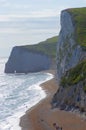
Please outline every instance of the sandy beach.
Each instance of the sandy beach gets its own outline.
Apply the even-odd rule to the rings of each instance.
[[[41,87],[43,88],[47,95],[46,98],[41,101],[35,106],[26,112],[26,114],[22,117],[21,117],[20,121],[20,125],[22,130],[56,130],[54,126],[53,127],[53,123],[57,123],[61,128],[62,126],[62,130],[86,130],[86,120],[84,120],[77,115],[72,113],[56,109],[57,108],[53,109],[51,108],[51,104],[50,104],[54,93],[56,92],[58,87],[55,79],[53,78],[52,80],[48,81],[47,82],[42,84]],[[48,71],[51,73],[52,73],[52,71]],[[54,72],[53,73],[54,75]]]

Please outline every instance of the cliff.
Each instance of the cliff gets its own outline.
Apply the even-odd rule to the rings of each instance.
[[[56,49],[57,37],[53,37],[53,38],[48,39],[45,41],[35,45],[18,46],[17,46],[13,48],[9,58],[5,66],[5,73],[23,73],[36,72],[49,69],[51,67],[53,67],[53,63],[55,62],[56,53]]]
[[[62,109],[70,110],[74,108],[78,108],[81,112],[82,111],[86,112],[86,8],[74,8],[76,9],[71,9],[63,10],[61,14],[61,30],[59,36],[57,47],[57,79],[59,83],[59,87],[60,86],[58,90],[55,94],[52,100],[52,105],[56,107],[60,107]]]

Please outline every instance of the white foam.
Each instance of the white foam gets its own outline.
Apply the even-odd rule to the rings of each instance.
[[[11,128],[9,130],[21,130],[21,127],[19,125],[21,115],[22,117],[28,109],[32,107],[29,106],[33,106],[37,103],[39,102],[34,102],[34,100],[32,104],[31,102],[31,105],[27,103],[28,104],[24,104],[24,106],[22,106],[18,111],[20,112],[14,112],[17,113],[7,119],[8,124],[8,128]],[[7,127],[7,125],[5,130],[8,130]]]
[[[10,116],[5,120],[1,122],[0,123],[0,130],[21,130],[20,126],[19,128],[20,117],[24,115],[27,110],[35,105],[41,100],[44,98],[45,98],[46,94],[45,93],[42,89],[40,86],[39,88],[40,84],[44,83],[44,82],[49,80],[53,78],[53,75],[48,73],[47,74],[48,77],[44,80],[42,81],[37,82],[39,83],[34,84],[27,88],[27,90],[33,90],[31,89],[36,90],[38,90],[38,92],[35,96],[34,98],[30,99],[30,101],[26,102],[21,106],[17,107],[17,108],[12,115],[13,116]],[[20,93],[19,97],[21,94],[21,99],[22,97],[22,93]],[[20,81],[19,84],[21,84]],[[10,90],[11,92],[11,89]]]
[[[27,110],[35,105],[41,100],[44,98],[45,98],[46,94],[44,92],[44,90],[41,94],[41,97],[38,99],[36,96],[34,100],[32,100],[31,104],[30,101],[28,105],[28,102],[26,105],[25,103],[23,107],[22,105],[23,110],[21,111],[20,109],[21,112],[16,113],[13,118],[13,121],[12,118],[10,120],[12,121],[9,123],[13,124],[11,123],[14,122],[14,123],[11,128],[10,130],[21,130],[20,126],[19,128],[20,117],[24,115],[26,110]],[[43,81],[36,84],[37,85],[33,85],[31,86],[35,89],[37,89],[41,90],[42,88],[41,89],[40,84],[44,83],[44,82],[49,80],[53,78],[53,75],[48,73],[46,73],[50,76],[48,77],[47,78],[47,79]],[[16,122],[15,120],[16,117]],[[36,100],[36,98],[37,98],[37,99]],[[28,106],[28,107],[27,108],[27,106]],[[15,126],[15,124],[16,124],[16,125]]]

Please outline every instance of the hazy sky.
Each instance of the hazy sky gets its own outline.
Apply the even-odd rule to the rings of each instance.
[[[40,41],[45,40],[45,39],[53,36],[58,35],[60,27],[59,19],[61,10],[68,8],[77,7],[81,7],[86,6],[86,0],[0,0],[0,56],[8,56],[13,46],[21,45],[38,43]]]

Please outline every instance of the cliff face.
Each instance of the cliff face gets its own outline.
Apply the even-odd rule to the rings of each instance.
[[[6,62],[5,69],[5,73],[15,73],[13,72],[19,73],[23,73],[36,72],[49,69],[50,67],[55,68],[55,67],[54,63],[55,65],[56,55],[56,48],[57,40],[57,36],[53,37],[48,39],[47,40],[35,45],[28,45],[17,47],[15,47],[13,48],[7,63]]]
[[[80,61],[81,60],[86,56],[86,52],[82,50],[82,48],[79,44],[78,45],[76,41],[75,30],[75,25],[71,15],[70,15],[68,11],[63,11],[61,15],[61,29],[58,41],[57,48],[57,75],[59,80],[60,80],[64,73],[71,68],[78,64]]]
[[[52,101],[52,105],[56,107],[60,107],[61,109],[65,109],[67,110],[75,108],[77,108],[81,110],[86,112],[86,40],[85,42],[86,36],[85,31],[84,32],[83,29],[85,30],[86,29],[86,24],[83,23],[86,23],[86,17],[83,17],[83,19],[80,19],[80,17],[84,15],[85,16],[86,8],[82,8],[78,9],[71,9],[62,11],[61,16],[61,30],[59,36],[57,47],[57,78],[59,85],[60,86],[58,90],[55,94]],[[80,42],[78,44],[78,35],[79,37],[82,33],[83,32],[84,40],[80,41],[80,38],[79,39]],[[78,27],[79,29],[81,32],[78,31]],[[82,28],[83,24],[85,26]],[[81,42],[84,41],[84,43]],[[85,12],[84,11],[85,9]],[[79,20],[81,21],[78,21]]]
[[[28,51],[28,49],[21,47],[14,47],[9,58],[8,62],[6,64],[5,69],[5,73],[16,73],[14,72],[18,73],[22,73],[37,72],[43,70],[49,69],[51,63],[51,59],[47,56],[46,55],[33,51],[35,52],[31,51]]]

